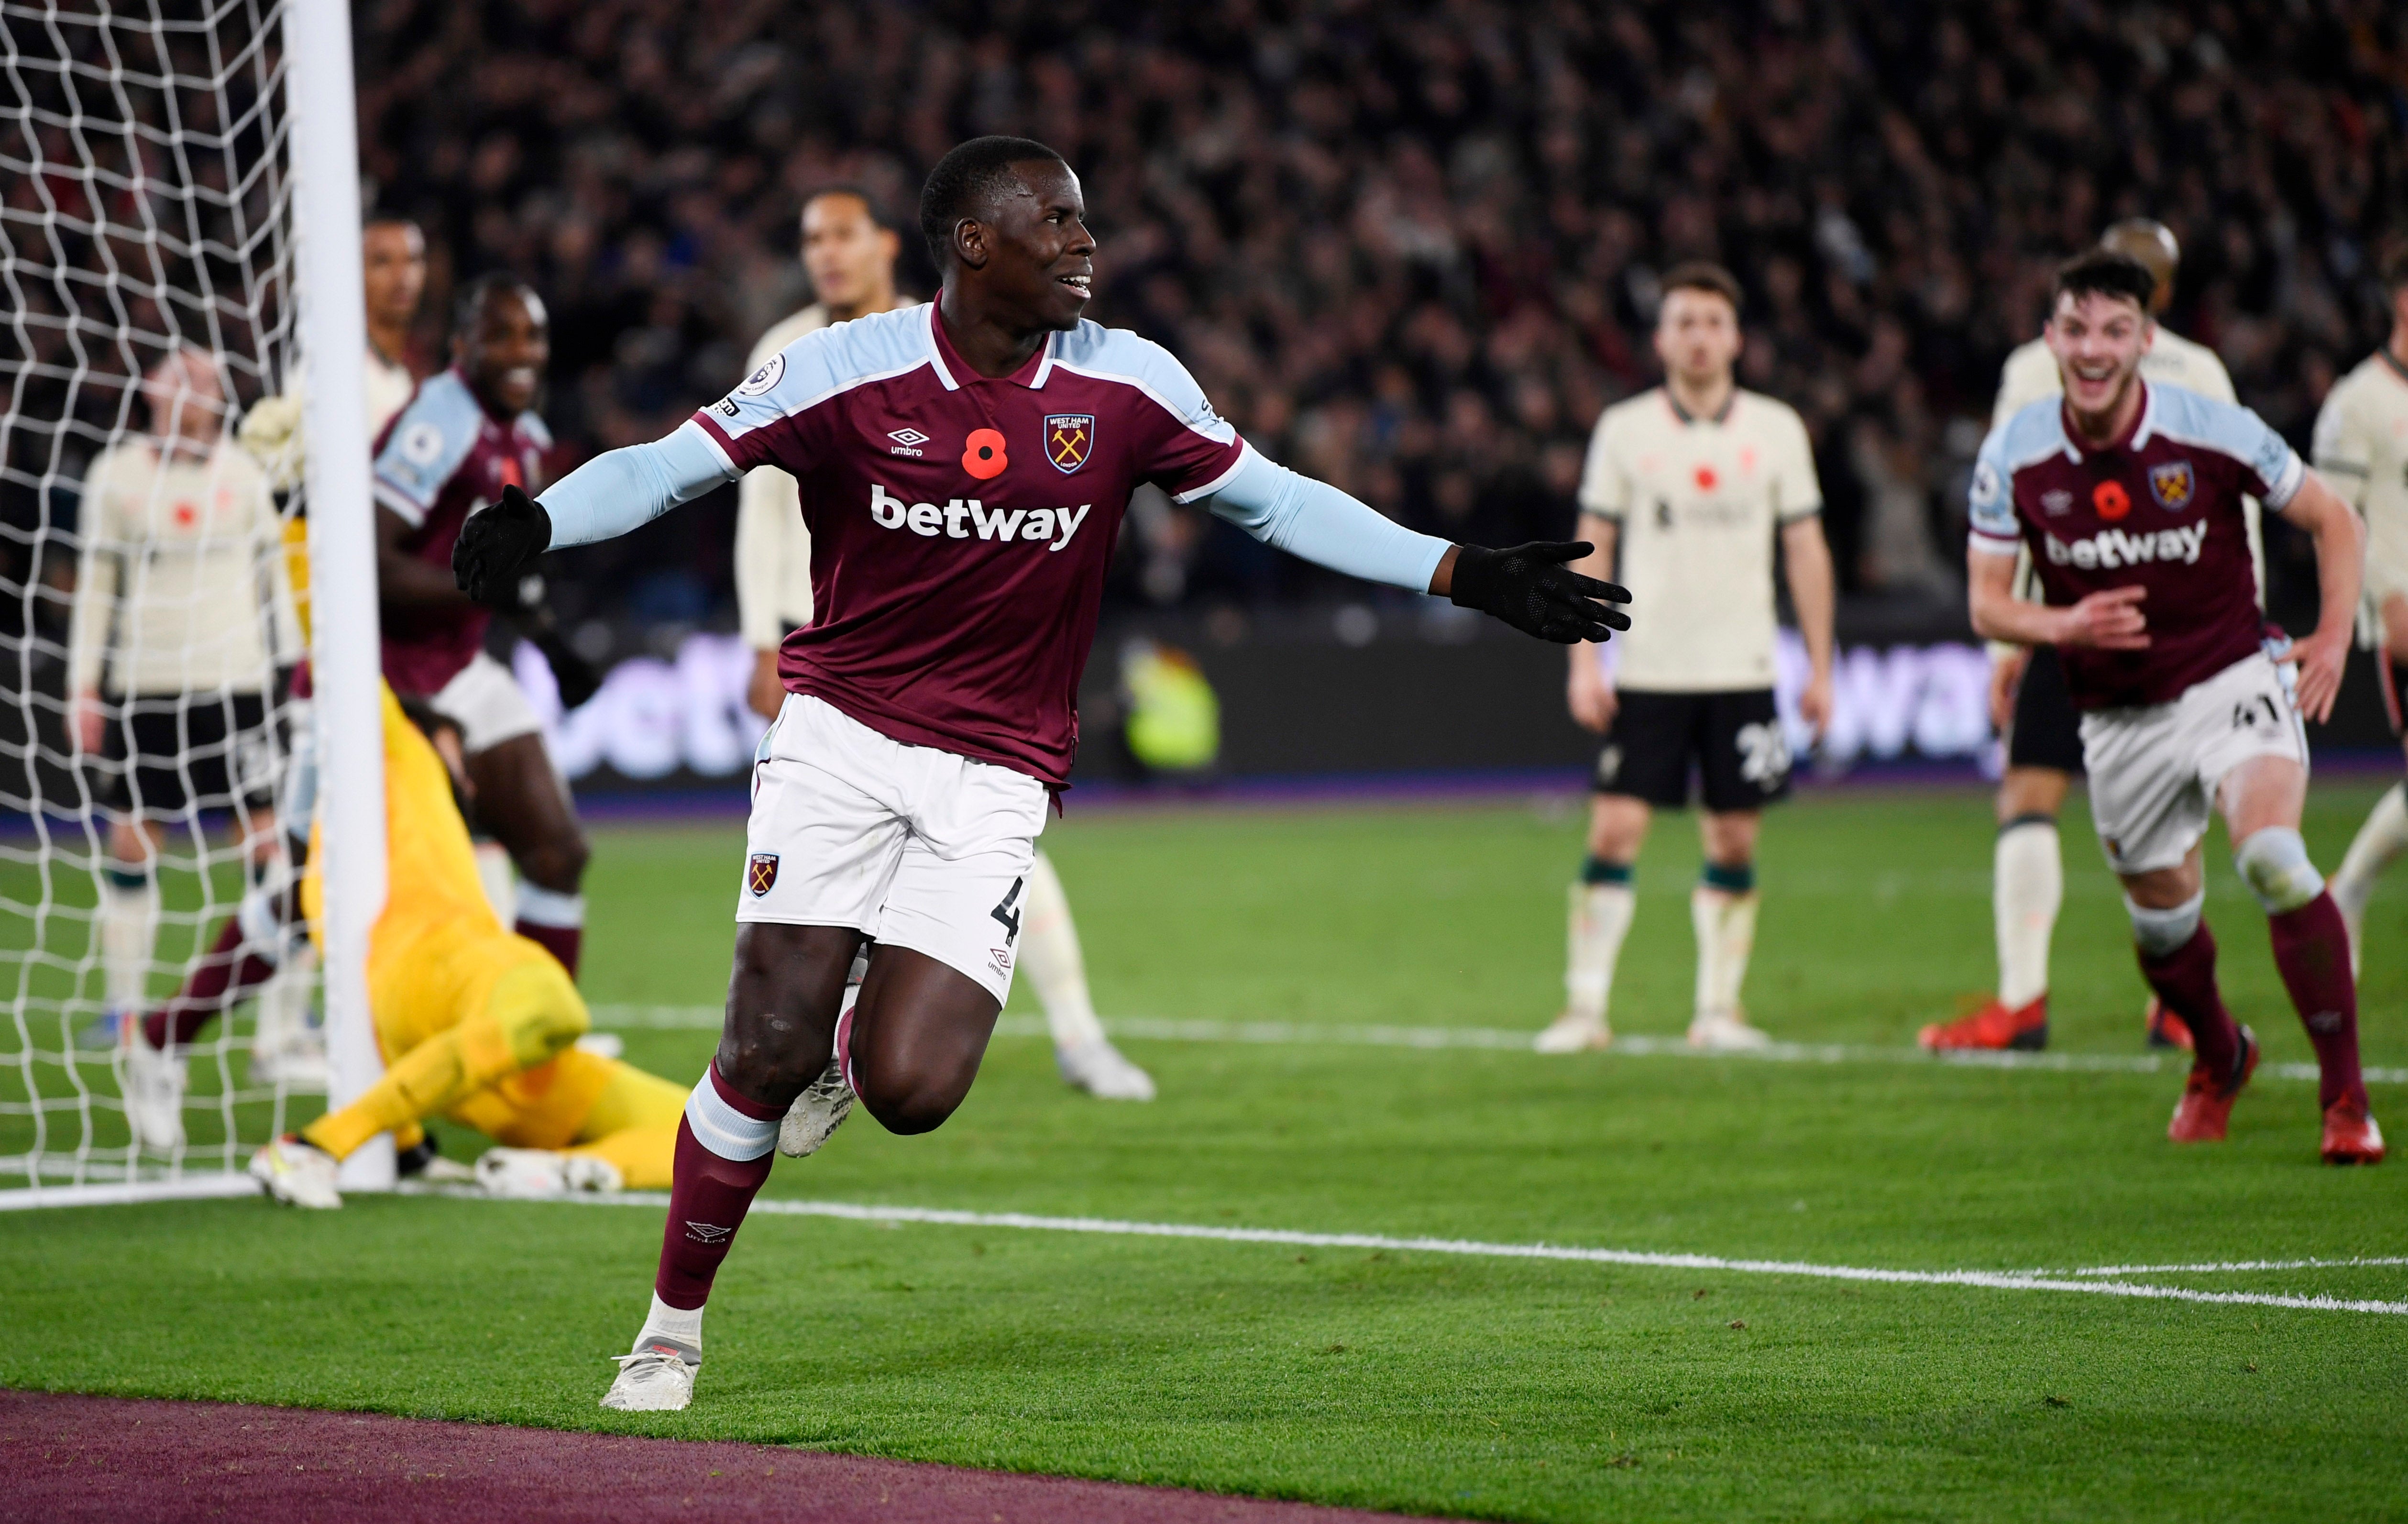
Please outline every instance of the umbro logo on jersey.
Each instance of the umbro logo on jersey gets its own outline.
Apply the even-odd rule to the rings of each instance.
[[[2113,568],[2153,562],[2197,563],[2202,551],[2209,525],[2203,521],[2184,528],[2131,534],[2114,528],[2070,543],[2052,535],[2044,536],[2043,552],[2050,562],[2084,569]]]
[[[889,432],[887,438],[904,446],[917,446],[927,442],[930,437],[910,426]]]
[[[1064,550],[1089,514],[1092,505],[1055,508],[988,510],[980,499],[953,498],[942,506],[926,502],[908,504],[881,484],[873,484],[869,510],[874,522],[887,529],[907,528],[922,537],[1001,541],[1048,542],[1049,551]]]

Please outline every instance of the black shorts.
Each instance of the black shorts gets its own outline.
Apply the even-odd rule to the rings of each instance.
[[[2085,771],[2077,712],[2071,704],[2059,653],[2055,646],[2042,645],[2030,650],[2016,695],[2008,740],[2008,766],[2045,768],[2077,775]]]
[[[1681,808],[1689,802],[1693,767],[1702,777],[1703,802],[1708,810],[1719,812],[1753,810],[1787,794],[1791,759],[1770,689],[1717,692],[1620,691],[1615,717],[1599,755],[1593,784],[1598,794],[1633,797],[1660,808]]]
[[[162,817],[181,814],[188,810],[260,809],[272,803],[283,750],[264,697],[257,694],[138,695],[122,700],[108,723],[97,792],[104,802],[120,811]]]

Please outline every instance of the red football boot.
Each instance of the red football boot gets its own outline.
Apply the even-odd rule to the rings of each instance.
[[[2146,1045],[2152,1049],[2194,1050],[2195,1046],[2192,1035],[2183,1018],[2167,1008],[2153,994],[2145,1010]]]
[[[2380,1129],[2363,1106],[2344,1099],[2324,1112],[2321,1151],[2323,1161],[2334,1165],[2373,1165],[2384,1159],[2386,1149]]]
[[[2218,1076],[2203,1063],[2195,1063],[2169,1126],[2168,1136],[2173,1142],[2186,1143],[2225,1141],[2231,1106],[2259,1063],[2260,1050],[2252,1031],[2245,1026],[2239,1028],[2242,1045],[2235,1077]]]
[[[2045,993],[2021,1008],[2008,1008],[1995,997],[1971,1014],[1950,1023],[1926,1025],[1918,1034],[1918,1043],[1928,1051],[1965,1050],[2042,1050],[2047,1042],[2047,998]]]

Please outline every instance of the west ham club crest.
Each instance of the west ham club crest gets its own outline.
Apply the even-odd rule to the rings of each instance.
[[[2194,475],[2191,463],[2186,459],[2155,466],[2150,470],[2149,479],[2152,495],[2159,505],[2171,511],[2180,512],[2189,506],[2194,495]]]
[[[1073,473],[1084,465],[1091,453],[1095,423],[1094,415],[1049,415],[1044,418],[1045,446],[1049,459],[1057,469],[1066,474]]]
[[[752,854],[748,860],[747,884],[750,892],[756,898],[765,896],[774,884],[778,875],[780,860],[779,854]]]

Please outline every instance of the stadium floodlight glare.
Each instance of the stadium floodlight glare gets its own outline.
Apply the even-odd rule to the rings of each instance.
[[[375,1083],[380,1066],[366,1007],[365,948],[383,899],[384,824],[377,685],[379,640],[362,368],[366,354],[350,18],[344,0],[144,0],[103,7],[0,1],[0,282],[7,310],[0,351],[0,1189],[70,1199],[96,1186],[139,1195],[220,1194],[259,1144],[312,1113],[321,1084],[339,1101]],[[282,959],[285,997],[307,962],[269,906],[289,896],[291,868],[265,844],[307,827],[295,785],[313,774],[323,810],[325,1069],[272,1058],[253,1011],[241,1000],[192,1031],[165,1109],[171,1142],[138,1138],[128,1113],[129,1043],[233,919],[221,966]],[[241,412],[299,384],[304,397],[301,457],[263,461],[236,439]],[[350,1189],[392,1182],[390,1143],[352,1160]],[[308,614],[311,697],[291,697]],[[307,571],[287,552],[291,526],[307,523]]]

